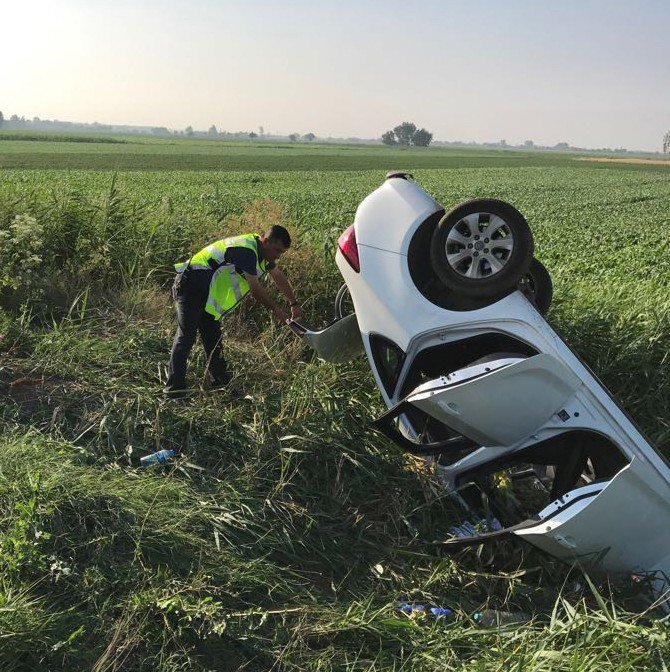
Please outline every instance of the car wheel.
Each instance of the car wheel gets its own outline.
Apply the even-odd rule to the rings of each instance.
[[[553,293],[553,286],[551,278],[547,270],[541,262],[535,258],[533,258],[527,272],[519,282],[518,287],[542,315],[546,315],[551,304]]]
[[[341,319],[355,312],[353,302],[348,287],[345,282],[339,289],[336,296],[334,306],[334,313],[335,319]]]
[[[512,290],[528,270],[534,250],[532,234],[524,217],[510,204],[495,199],[474,199],[456,207],[443,216],[432,235],[430,252],[433,269],[444,285],[462,297],[481,299],[497,298]]]

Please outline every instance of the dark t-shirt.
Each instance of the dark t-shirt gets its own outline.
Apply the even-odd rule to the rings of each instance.
[[[227,248],[225,255],[225,263],[234,264],[238,273],[246,273],[255,276],[257,275],[256,261],[256,257],[250,248],[236,246]],[[257,237],[256,240],[259,261],[263,260],[262,251]],[[268,262],[266,266],[268,271],[274,269],[276,265],[274,262]]]

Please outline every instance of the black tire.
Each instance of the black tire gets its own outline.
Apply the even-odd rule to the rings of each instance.
[[[341,319],[355,312],[348,287],[345,282],[340,288],[337,293],[334,304],[334,315],[335,319]]]
[[[473,299],[496,299],[511,291],[528,271],[533,255],[534,245],[530,228],[521,213],[508,203],[492,199],[474,199],[456,207],[443,216],[432,235],[430,252],[432,267],[446,288],[461,297]]]
[[[542,315],[546,315],[551,305],[553,294],[553,284],[549,273],[543,264],[535,258],[533,258],[528,270],[519,282],[518,287]]]

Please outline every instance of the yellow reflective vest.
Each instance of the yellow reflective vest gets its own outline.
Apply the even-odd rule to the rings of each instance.
[[[214,272],[210,284],[205,310],[218,320],[232,310],[250,290],[249,285],[245,277],[237,272],[234,264],[226,264],[225,259],[226,250],[230,247],[245,247],[253,251],[256,258],[256,269],[259,277],[267,272],[267,262],[259,259],[257,244],[258,234],[250,233],[220,240],[209,245],[194,255],[189,261],[175,264],[175,269],[179,275],[184,272],[187,268],[207,270],[213,269],[210,260],[219,265]]]

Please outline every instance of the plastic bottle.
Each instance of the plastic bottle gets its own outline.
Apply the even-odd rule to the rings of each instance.
[[[396,610],[412,616],[428,616],[433,618],[448,617],[453,616],[453,611],[449,608],[438,606],[429,606],[428,609],[425,605],[413,603],[401,602],[396,608]]]
[[[491,609],[486,609],[479,612],[475,612],[472,618],[478,626],[485,627],[499,627],[507,625],[522,624],[529,622],[532,616],[524,612],[510,612]]]
[[[418,613],[423,614],[425,611],[425,606],[421,604],[402,602],[395,609],[407,614],[413,614]]]
[[[158,463],[162,464],[166,462],[170,459],[174,457],[175,453],[174,449],[163,449],[152,454],[145,456],[140,459],[140,466],[145,467]]]

